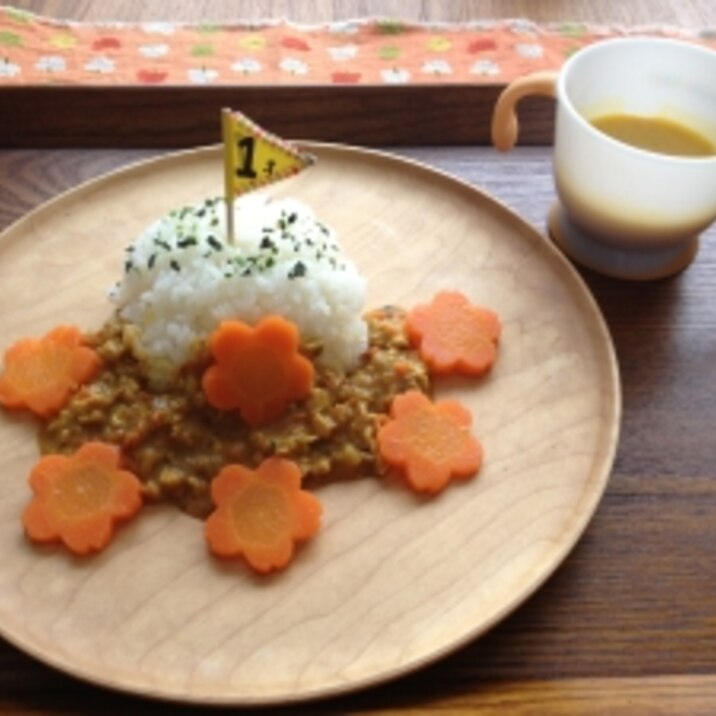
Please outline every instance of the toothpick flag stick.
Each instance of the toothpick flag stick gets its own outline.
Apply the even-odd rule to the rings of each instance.
[[[227,242],[234,244],[234,197],[294,175],[315,162],[315,157],[300,150],[288,142],[264,130],[239,112],[222,109],[222,133],[224,149],[225,195],[227,211]]]
[[[224,108],[222,111],[222,138],[224,146],[224,187],[226,211],[226,221],[227,243],[234,244],[234,208],[233,167],[231,159],[233,155],[229,148],[231,141],[231,113],[229,109]]]

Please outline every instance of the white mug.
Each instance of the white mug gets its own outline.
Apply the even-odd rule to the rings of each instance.
[[[492,123],[493,142],[502,152],[513,148],[519,131],[514,107],[523,96],[538,93],[557,97],[554,148],[554,178],[560,204],[550,212],[550,233],[562,250],[579,263],[612,276],[635,279],[661,278],[686,268],[696,254],[699,234],[716,219],[716,51],[692,43],[664,38],[635,37],[606,40],[588,46],[573,54],[558,73],[543,72],[523,77],[510,84],[499,97]],[[591,124],[595,118],[610,114],[668,119],[694,131],[714,147],[714,152],[700,157],[677,156],[639,148],[613,138]]]

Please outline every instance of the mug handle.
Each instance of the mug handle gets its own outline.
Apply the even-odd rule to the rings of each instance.
[[[499,151],[506,152],[512,149],[517,141],[519,126],[516,111],[516,105],[523,97],[533,94],[555,97],[558,72],[552,71],[539,71],[514,80],[503,90],[497,100],[493,114],[491,129],[492,143]]]

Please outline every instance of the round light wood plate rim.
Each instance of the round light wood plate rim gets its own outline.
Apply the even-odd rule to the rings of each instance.
[[[299,693],[276,693],[265,695],[190,693],[165,689],[160,684],[154,688],[140,687],[110,674],[103,676],[90,670],[84,671],[51,650],[39,648],[33,638],[7,630],[0,620],[0,634],[9,641],[40,660],[60,670],[92,683],[118,690],[164,700],[221,705],[247,705],[289,703],[340,695],[388,681],[434,662],[486,632],[528,598],[550,577],[579,540],[596,510],[607,484],[617,445],[621,412],[618,369],[615,354],[608,331],[597,305],[581,278],[560,252],[506,206],[472,186],[445,173],[411,160],[384,154],[376,151],[337,145],[303,142],[304,147],[320,156],[338,153],[350,164],[351,160],[374,162],[389,168],[423,177],[427,181],[434,181],[441,191],[471,194],[492,206],[502,219],[518,227],[521,234],[532,235],[538,260],[545,262],[576,292],[584,303],[584,315],[605,352],[608,364],[605,368],[610,405],[609,414],[604,416],[605,424],[604,443],[601,447],[600,466],[590,483],[588,494],[580,497],[580,513],[549,562],[544,564],[526,588],[506,602],[486,621],[473,628],[466,628],[461,636],[440,648],[405,663],[358,680],[326,685],[314,690],[307,689]],[[169,163],[191,160],[199,155],[218,153],[218,147],[207,147],[172,154],[139,162],[84,183],[56,197],[29,213],[0,235],[0,252],[3,247],[3,239],[19,233],[57,207],[81,200],[84,193],[112,183],[119,177],[135,176],[139,178]]]

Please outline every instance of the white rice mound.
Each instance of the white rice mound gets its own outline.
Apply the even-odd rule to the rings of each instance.
[[[367,347],[367,327],[361,316],[365,295],[365,282],[352,262],[342,253],[334,232],[317,220],[309,206],[292,199],[271,200],[258,193],[235,200],[235,244],[229,245],[226,239],[226,207],[223,199],[213,199],[175,211],[151,224],[126,251],[123,278],[110,293],[120,317],[137,327],[139,357],[155,359],[175,368],[181,366],[189,357],[196,342],[205,340],[224,319],[236,319],[252,324],[268,314],[278,314],[297,324],[302,341],[319,340],[323,345],[320,362],[343,371],[353,367]]]

